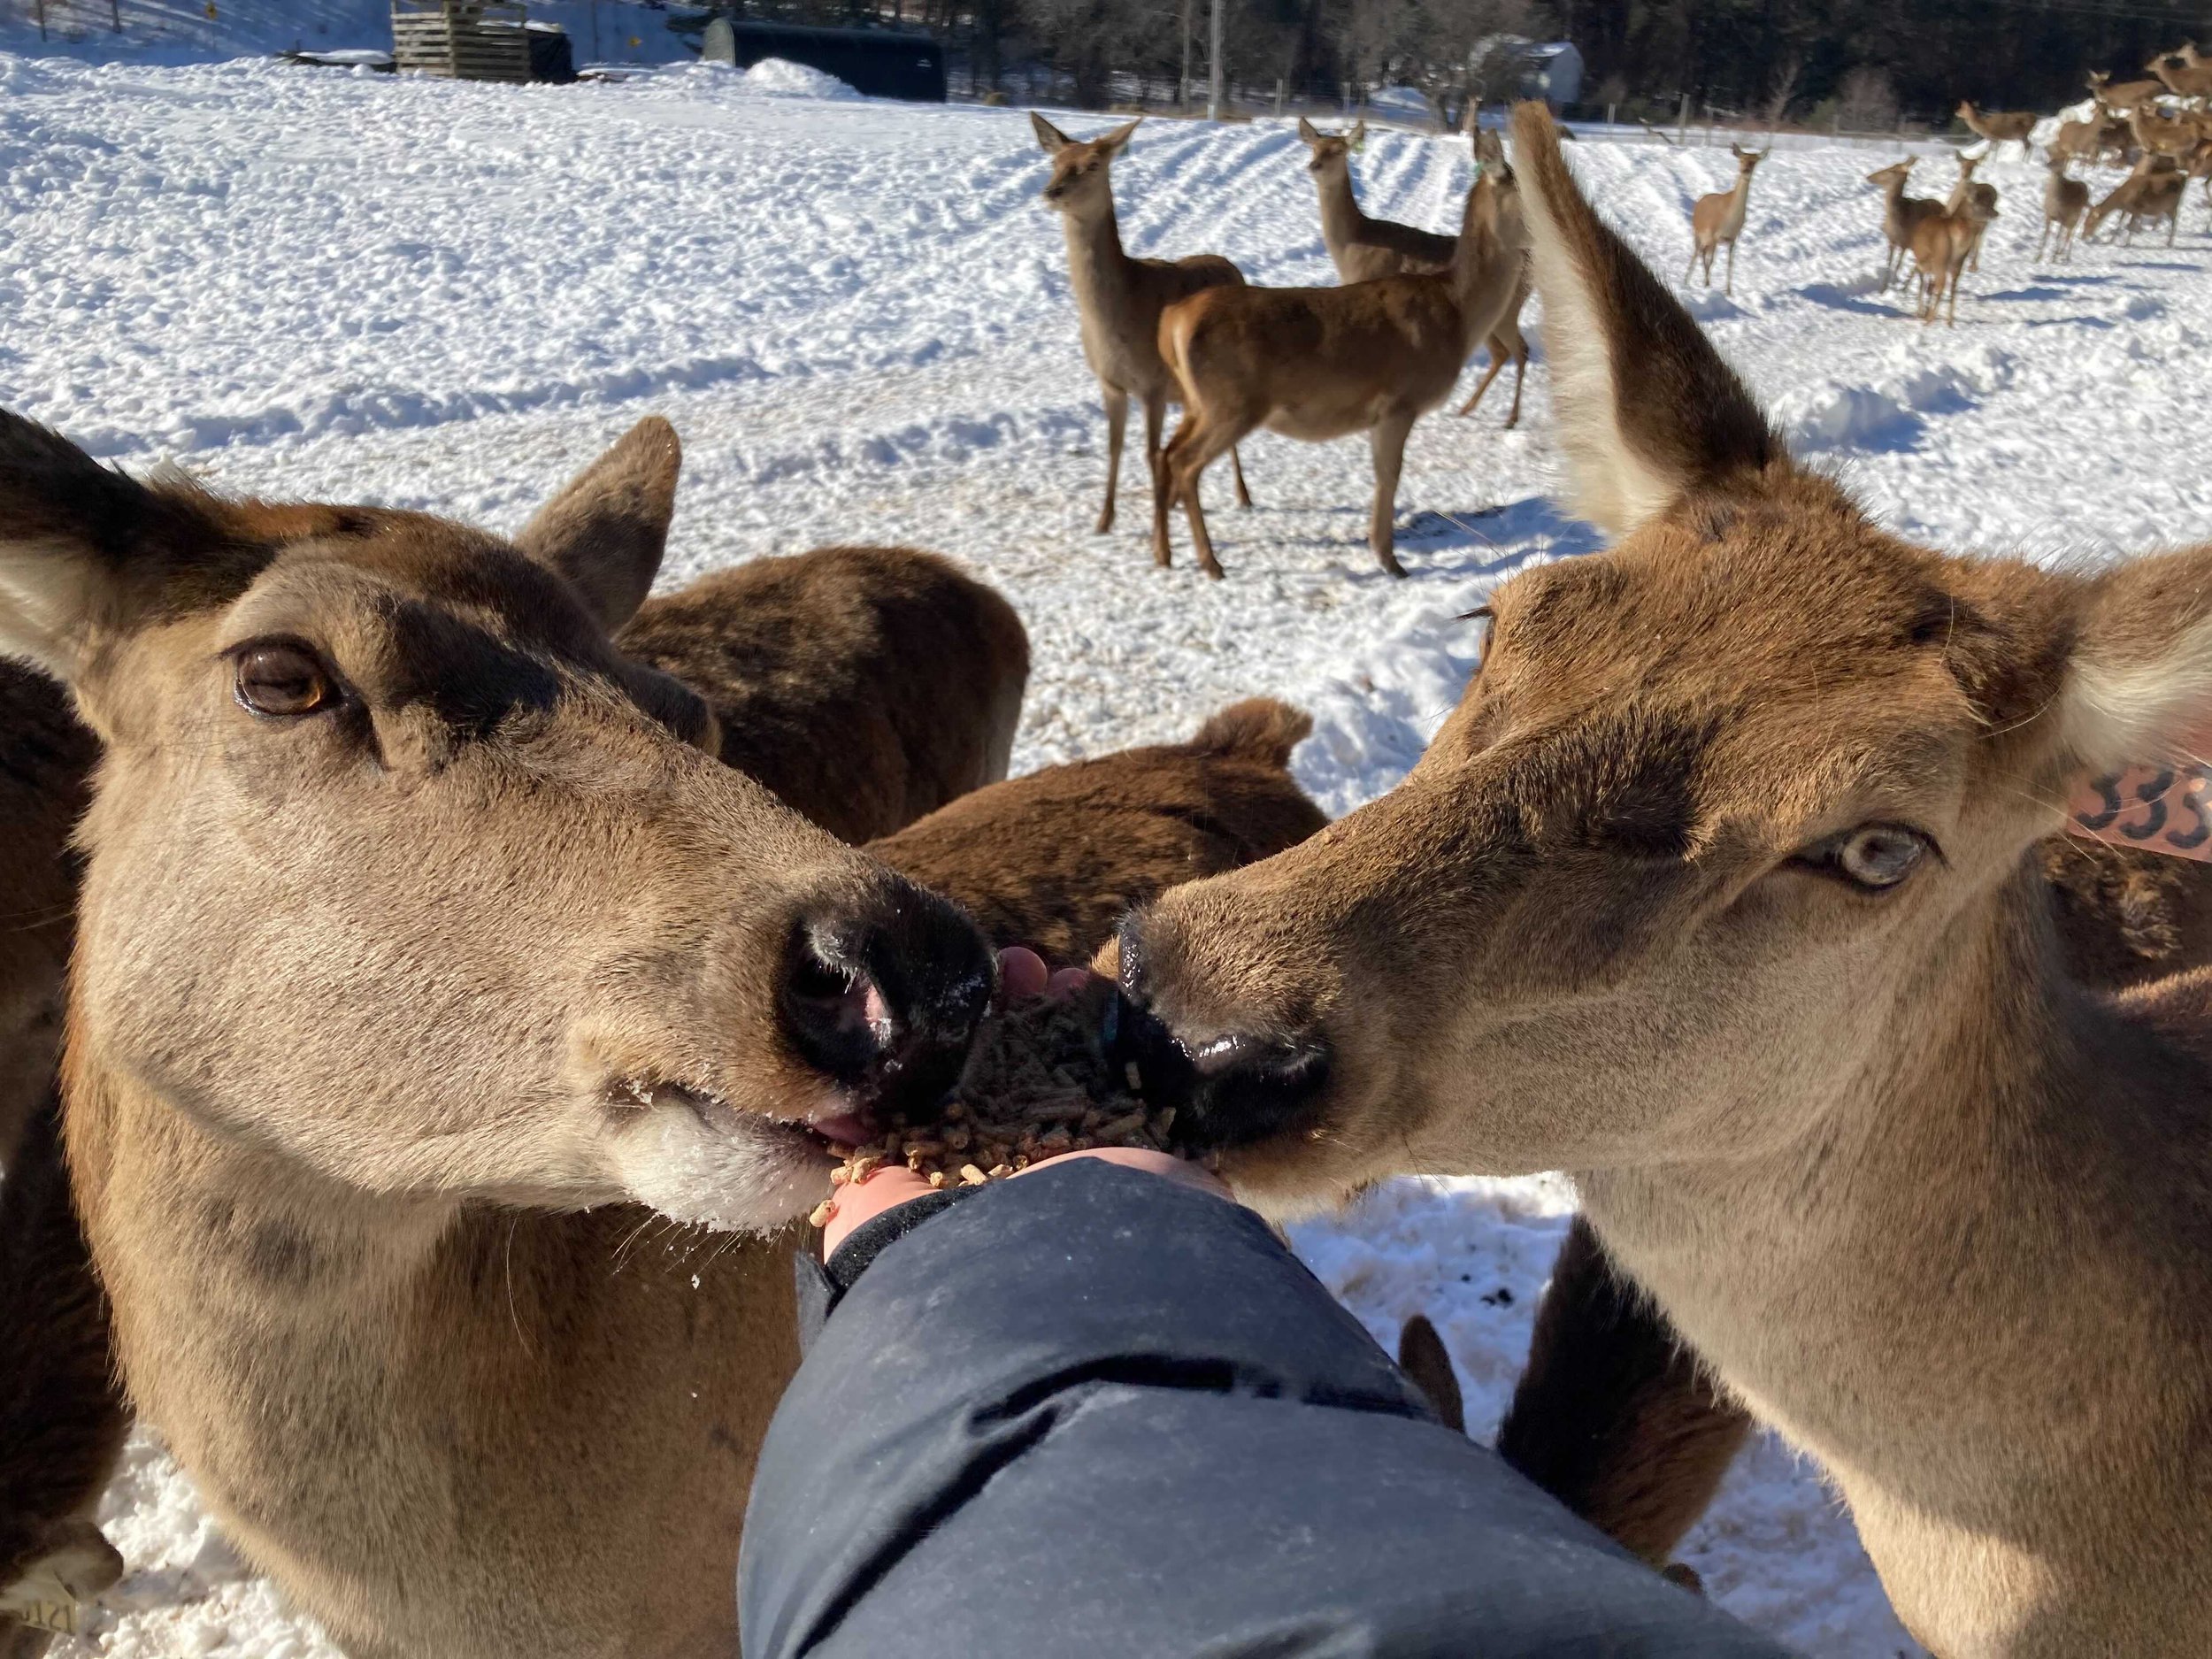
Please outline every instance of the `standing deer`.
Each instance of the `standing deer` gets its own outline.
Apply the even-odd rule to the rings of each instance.
[[[1909,157],[1866,176],[1868,180],[1884,190],[1884,229],[1887,248],[1880,291],[1885,292],[1895,281],[1912,250],[1916,228],[1924,220],[1944,212],[1944,204],[1932,199],[1906,196],[1904,193],[1916,157]]]
[[[1394,577],[1405,574],[1394,553],[1393,510],[1406,440],[1416,419],[1447,399],[1471,345],[1492,332],[1513,299],[1523,265],[1521,234],[1510,170],[1485,165],[1470,190],[1451,268],[1442,274],[1388,277],[1335,288],[1217,288],[1168,306],[1160,318],[1160,350],[1179,381],[1184,414],[1163,459],[1168,497],[1182,503],[1202,571],[1221,578],[1197,494],[1204,467],[1261,425],[1309,442],[1368,432],[1376,468],[1369,542],[1381,568]],[[1164,567],[1171,558],[1164,515],[1156,521],[1156,557]]]
[[[1109,427],[1109,478],[1096,530],[1102,534],[1112,528],[1129,401],[1134,396],[1143,407],[1146,463],[1153,485],[1155,545],[1164,537],[1167,507],[1161,465],[1161,442],[1166,404],[1177,389],[1156,342],[1162,309],[1179,299],[1215,287],[1244,285],[1237,266],[1217,254],[1199,254],[1171,261],[1128,256],[1121,242],[1110,180],[1110,160],[1125,146],[1142,118],[1088,141],[1074,141],[1032,111],[1033,128],[1052,164],[1043,198],[1062,214],[1086,359],[1099,380]],[[1238,504],[1251,506],[1239,457],[1231,456]]]
[[[2157,55],[2146,65],[2147,73],[2155,77],[2178,98],[2202,105],[2208,98],[2212,98],[2212,61],[2201,58],[2193,41],[2173,52]]]
[[[1961,151],[1955,158],[1960,173],[1945,206],[1946,212],[1955,217],[1965,213],[1970,203],[1979,203],[1985,212],[1978,221],[1968,257],[1967,270],[1978,271],[1978,258],[1988,220],[1997,217],[1998,194],[1993,186],[1976,180],[1974,175],[1984,157],[1970,157]]]
[[[1978,111],[1970,101],[1961,100],[1955,113],[1974,133],[1989,142],[1993,152],[2007,142],[2018,142],[2024,157],[2032,153],[2031,135],[2039,118],[2032,111]]]
[[[1523,105],[1515,137],[1577,511],[1621,538],[1611,552],[1529,571],[1496,590],[1482,667],[1422,760],[1399,788],[1265,864],[1171,892],[1122,929],[1124,989],[1200,1062],[1187,1119],[1243,1199],[1279,1212],[1340,1197],[1387,1174],[1571,1171],[1594,1232],[1738,1399],[1823,1466],[1845,1498],[1900,1617],[1932,1652],[1990,1659],[2196,1654],[2212,1616],[2212,979],[2196,972],[2100,999],[2070,983],[2035,856],[2083,777],[2200,753],[2212,717],[2212,548],[2147,557],[2095,573],[1920,549],[1876,526],[1832,479],[1799,466],[1690,317],[1578,192],[1548,113]]]
[[[2154,79],[2113,83],[2108,72],[2090,72],[2086,79],[2086,86],[2100,106],[2112,116],[2124,116],[2138,107],[2153,105],[2167,90],[2163,81]]]
[[[2048,148],[2049,155],[2059,159],[2094,162],[2102,151],[2102,123],[2093,117],[2078,120],[2060,122]]]
[[[1309,166],[1318,193],[1324,242],[1342,283],[1349,284],[1402,274],[1436,274],[1448,270],[1457,241],[1453,237],[1366,216],[1358,206],[1349,173],[1349,153],[1364,140],[1363,119],[1344,134],[1325,134],[1302,116],[1297,132],[1310,151]],[[1517,426],[1529,352],[1517,321],[1529,289],[1525,282],[1487,341],[1489,362],[1486,373],[1459,413],[1471,415],[1508,359],[1516,366],[1516,382],[1506,428]],[[1478,131],[1472,140],[1478,162],[1502,164],[1503,150],[1495,134]]]
[[[2035,257],[2039,260],[2055,227],[2058,237],[2054,259],[2069,260],[2076,230],[2088,207],[2089,192],[2087,185],[2067,175],[2068,156],[2055,148],[2048,161],[2043,206],[2044,222]]]
[[[2193,150],[2200,138],[2194,122],[2182,118],[2169,118],[2138,108],[2129,111],[2126,122],[2142,156],[2179,158]]]
[[[1705,287],[1710,288],[1712,263],[1718,248],[1724,244],[1729,251],[1724,294],[1732,296],[1732,268],[1738,241],[1744,227],[1753,173],[1769,152],[1747,150],[1732,143],[1730,150],[1739,166],[1738,179],[1731,190],[1700,196],[1692,210],[1693,253],[1683,280],[1686,286],[1701,257],[1703,262]]]
[[[1969,188],[1963,210],[1957,213],[1943,212],[1922,219],[1914,231],[1913,254],[1923,285],[1920,314],[1924,325],[1932,323],[1939,309],[1945,309],[1947,326],[1955,327],[1955,302],[1962,273],[1996,213],[1993,189],[1986,197]]]
[[[2081,235],[2093,241],[2106,219],[2116,213],[2124,219],[2123,245],[2131,245],[2138,227],[2164,219],[2168,226],[2168,244],[2172,246],[2177,233],[2179,211],[2189,178],[2170,157],[2146,155],[2124,181],[2088,211]]]

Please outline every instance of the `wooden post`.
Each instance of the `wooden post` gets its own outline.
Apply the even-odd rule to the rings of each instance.
[[[1178,112],[1187,112],[1190,96],[1192,43],[1192,0],[1181,0],[1180,14],[1181,32],[1181,65],[1178,88]]]
[[[122,31],[119,12],[119,0],[111,0],[112,31],[119,35]]]
[[[1615,125],[1617,107],[1617,102],[1609,101],[1606,119],[1607,125],[1609,128]]]
[[[42,42],[47,41],[46,8],[45,0],[35,0],[36,19]]]
[[[1678,144],[1686,145],[1686,133],[1691,112],[1691,95],[1686,91],[1682,94],[1678,119]]]
[[[1284,111],[1286,88],[1285,79],[1279,77],[1276,85],[1274,105],[1274,114],[1279,118]]]

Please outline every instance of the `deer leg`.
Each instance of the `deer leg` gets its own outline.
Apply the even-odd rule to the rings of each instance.
[[[1529,353],[1525,341],[1521,341],[1514,353],[1516,370],[1516,377],[1512,402],[1504,429],[1510,430],[1517,426],[1521,408],[1522,396]]]
[[[1166,450],[1163,464],[1169,473],[1171,495],[1183,505],[1201,569],[1210,578],[1220,580],[1224,573],[1214,553],[1199,495],[1199,482],[1204,468],[1233,445],[1239,434],[1217,428],[1187,411]],[[1159,549],[1158,563],[1167,565],[1164,540]]]
[[[1694,247],[1683,280],[1684,286],[1687,287],[1692,280],[1695,272],[1701,250],[1696,244],[1694,237]]]
[[[1370,545],[1382,568],[1392,576],[1402,578],[1406,573],[1394,555],[1394,498],[1402,470],[1403,450],[1416,416],[1394,411],[1385,416],[1370,433],[1375,474],[1374,497],[1371,518]]]
[[[1144,398],[1144,438],[1148,473],[1152,487],[1153,535],[1156,555],[1166,546],[1169,500],[1163,436],[1166,401],[1164,394],[1155,390]]]
[[[1236,445],[1232,445],[1230,450],[1236,502],[1240,509],[1250,510],[1254,505],[1241,470],[1240,454]]]
[[[1457,412],[1457,417],[1463,418],[1470,416],[1479,403],[1485,393],[1502,369],[1503,359],[1497,342],[1494,338],[1489,343],[1490,360],[1486,371],[1473,393]]]
[[[1102,387],[1109,432],[1109,466],[1104,500],[1095,527],[1096,533],[1110,532],[1115,520],[1117,487],[1123,456],[1128,405],[1128,396],[1122,389]]]
[[[28,1125],[0,1190],[0,1327],[10,1338],[0,1382],[0,1648],[10,1624],[4,1614],[34,1601],[89,1601],[121,1577],[122,1560],[90,1519],[114,1469],[130,1418],[116,1380],[108,1309],[74,1211],[59,1142],[59,1100],[50,1092]]]
[[[1732,240],[1728,244],[1728,253],[1724,296],[1732,298],[1732,282],[1733,266],[1737,243]]]
[[[1504,1460],[1581,1517],[1646,1560],[1663,1564],[1709,1505],[1751,1427],[1747,1415],[1722,1397],[1667,1321],[1610,1262],[1593,1230],[1578,1216],[1569,1231],[1536,1317],[1529,1358],[1498,1437],[1496,1448]]]

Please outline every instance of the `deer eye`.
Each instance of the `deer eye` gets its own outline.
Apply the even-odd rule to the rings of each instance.
[[[251,712],[274,718],[296,718],[316,712],[336,701],[333,678],[319,657],[307,647],[293,641],[269,641],[245,646],[235,654],[234,688],[237,700]]]
[[[1848,880],[1861,888],[1877,891],[1891,889],[1903,881],[1932,848],[1932,842],[1919,831],[1897,824],[1868,824],[1825,840],[1799,855],[1799,863]]]

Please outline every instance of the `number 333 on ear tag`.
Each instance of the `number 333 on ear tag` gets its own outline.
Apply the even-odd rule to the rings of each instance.
[[[2139,766],[2087,780],[2077,791],[2069,806],[2069,831],[2085,838],[2200,860],[2212,859],[2212,767],[2191,766]]]

